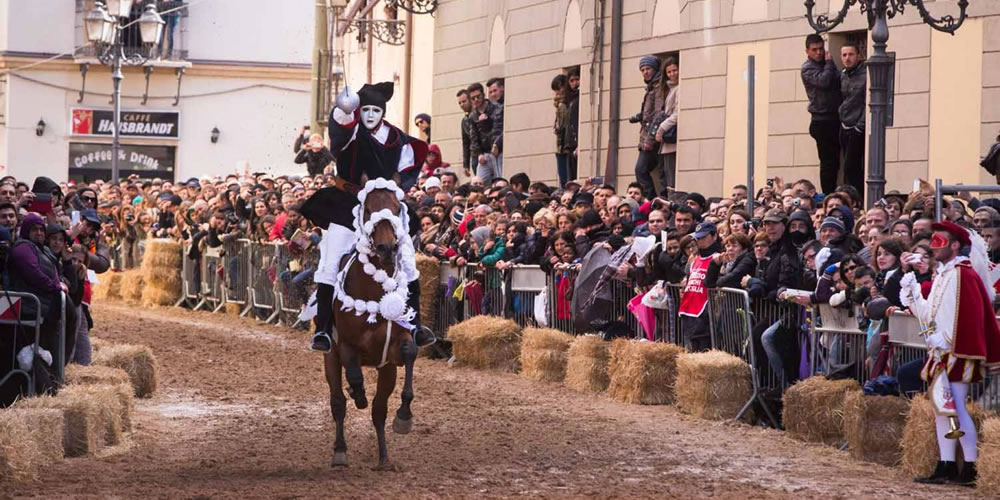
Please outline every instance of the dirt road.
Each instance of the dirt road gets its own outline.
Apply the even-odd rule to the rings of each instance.
[[[796,442],[779,432],[742,425],[707,422],[683,416],[673,408],[622,405],[603,396],[573,393],[560,385],[534,382],[512,374],[485,373],[421,358],[416,366],[415,432],[404,436],[388,433],[390,454],[399,472],[373,472],[377,454],[369,413],[349,406],[347,428],[350,468],[331,469],[333,431],[320,356],[306,351],[307,333],[260,325],[232,317],[172,309],[146,310],[115,303],[100,303],[95,314],[97,335],[106,341],[150,344],[162,364],[161,386],[154,398],[137,402],[136,430],[127,444],[92,458],[69,459],[45,472],[46,482],[20,485],[0,496],[206,498],[386,497],[400,495],[421,497],[584,496],[767,498],[960,497],[971,490],[917,485],[894,469],[852,461],[845,452]],[[399,385],[389,405],[393,412],[398,405]],[[373,373],[366,372],[370,396],[373,392]]]

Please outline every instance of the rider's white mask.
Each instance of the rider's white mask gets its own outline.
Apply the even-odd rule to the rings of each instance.
[[[384,114],[384,110],[378,106],[370,105],[366,105],[361,107],[360,111],[361,121],[367,129],[374,131],[381,121]]]

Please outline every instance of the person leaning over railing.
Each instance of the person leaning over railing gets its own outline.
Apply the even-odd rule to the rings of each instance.
[[[743,234],[736,233],[725,237],[723,241],[725,251],[717,254],[712,260],[708,268],[706,278],[706,284],[708,288],[739,288],[743,277],[750,275],[754,272],[757,262],[752,250],[752,244],[750,238]]]

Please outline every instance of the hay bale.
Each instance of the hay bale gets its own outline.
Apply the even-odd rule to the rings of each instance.
[[[144,278],[141,270],[130,270],[122,272],[121,295],[122,299],[131,303],[137,303],[141,300],[144,286]]]
[[[494,369],[506,371],[516,371],[521,341],[521,329],[514,321],[486,315],[479,315],[457,324],[449,328],[447,336],[452,342],[454,357],[460,362],[481,369]]]
[[[44,409],[53,409],[61,411],[63,418],[63,427],[62,444],[65,456],[69,457],[89,455],[95,453],[104,442],[100,437],[104,436],[108,424],[101,419],[101,410],[95,401],[88,396],[79,394],[64,394],[65,390],[57,396],[43,396],[25,399],[18,403],[16,408]]]
[[[668,404],[674,402],[674,391],[677,357],[684,352],[683,348],[673,344],[658,342],[637,341],[618,339],[611,343],[608,371],[609,378],[608,395],[612,398],[622,402],[634,404]]]
[[[600,392],[606,390],[609,384],[608,367],[610,355],[610,343],[595,335],[584,335],[575,338],[570,347],[567,354],[568,358],[564,383],[568,388],[582,392]]]
[[[147,239],[141,269],[154,268],[180,269],[182,265],[183,255],[183,245],[171,239]]]
[[[986,418],[982,425],[982,433],[979,448],[979,456],[977,462],[977,470],[978,474],[977,487],[978,491],[985,496],[992,497],[1000,497],[1000,418],[996,417]]]
[[[117,385],[101,384],[97,385],[70,385],[63,388],[56,398],[86,398],[93,402],[98,410],[98,421],[99,437],[105,445],[116,445],[121,443],[123,430],[122,421],[122,415],[126,410],[120,397]]]
[[[740,358],[719,350],[705,352],[681,354],[677,360],[677,375],[675,387],[675,393],[678,405],[682,411],[701,418],[718,420],[734,418],[751,397],[753,392],[749,365]]]
[[[99,276],[99,283],[92,288],[92,300],[109,300],[122,298],[121,291],[123,276],[121,272],[109,272]]]
[[[420,293],[420,313],[422,325],[436,325],[439,295],[440,265],[437,259],[421,254],[417,254],[416,259],[416,266],[420,275],[419,279]]]
[[[843,430],[843,405],[845,396],[852,391],[860,391],[860,387],[856,380],[829,380],[821,376],[814,376],[793,385],[785,392],[783,400],[783,425],[791,436],[802,441],[823,443],[831,445],[838,445],[844,441]]]
[[[72,363],[66,366],[65,373],[65,383],[68,385],[89,385],[130,383],[129,375],[123,370],[116,368],[94,365],[84,366]]]
[[[859,391],[851,391],[844,398],[844,412],[843,421],[844,431],[851,454],[855,459],[890,466],[896,466],[901,458],[901,443],[906,416],[909,410],[909,401],[905,398],[897,396],[868,396]]]
[[[64,416],[61,411],[53,409],[9,408],[0,411],[0,483],[37,479],[40,471],[44,467],[62,459],[63,455]]]
[[[180,287],[175,289],[147,284],[144,288],[142,294],[141,305],[145,307],[162,306],[171,306],[177,303],[181,297],[181,291]]]
[[[573,340],[573,336],[558,330],[543,328],[528,328],[524,330],[520,353],[522,369],[522,375],[535,380],[551,382],[561,382],[565,379],[568,356],[567,352]]]
[[[99,338],[95,337],[91,334],[89,338],[91,346],[92,353],[95,353],[102,349],[114,344]]]
[[[224,313],[230,316],[239,317],[242,312],[242,307],[240,304],[232,303],[226,303],[224,309]]]
[[[142,269],[144,282],[147,288],[151,287],[155,287],[167,290],[177,290],[178,294],[182,286],[182,281],[179,268],[165,268],[157,267],[145,268]]]
[[[158,364],[154,355],[149,347],[138,345],[119,344],[103,348],[94,354],[93,363],[97,365],[119,368],[128,373],[135,396],[142,398],[149,397],[155,392],[158,384]]]
[[[939,455],[936,432],[935,412],[931,403],[923,394],[912,399],[903,432],[902,445],[902,469],[905,474],[912,477],[928,476],[932,473],[936,465]],[[970,402],[967,407],[978,431],[986,418],[986,412],[978,405]],[[959,450],[957,456],[961,462],[964,453]]]

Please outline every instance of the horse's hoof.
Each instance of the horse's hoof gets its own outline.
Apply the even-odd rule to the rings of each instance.
[[[353,400],[357,409],[365,409],[368,405],[368,401],[365,394],[362,390],[357,392],[348,387],[347,391],[347,395]]]
[[[375,471],[388,472],[395,472],[399,470],[396,465],[391,462],[387,460],[388,461],[380,462],[374,469]]]
[[[413,420],[404,420],[397,416],[396,416],[393,421],[392,427],[394,432],[398,434],[407,434],[411,432],[413,424]]]
[[[346,452],[335,452],[330,466],[337,467],[348,467],[348,462]]]

